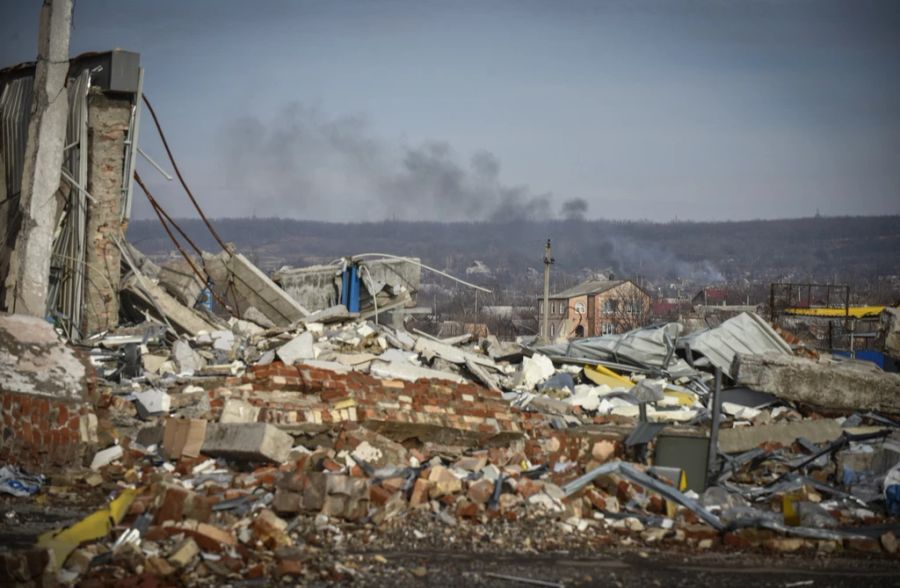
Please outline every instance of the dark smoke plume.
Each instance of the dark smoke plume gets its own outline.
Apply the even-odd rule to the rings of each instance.
[[[472,221],[483,220],[541,220],[554,218],[551,193],[535,193],[526,186],[508,185],[501,180],[501,163],[495,155],[487,151],[479,151],[466,160],[446,142],[432,141],[410,146],[395,146],[376,135],[364,116],[327,117],[317,109],[291,103],[272,122],[249,116],[234,121],[224,129],[222,139],[222,169],[233,197],[228,199],[235,210],[221,210],[220,215],[249,215],[346,220],[380,220],[387,218],[406,220]],[[575,199],[562,204],[564,218],[582,218],[587,208],[585,200]]]
[[[561,209],[561,216],[567,220],[584,220],[588,208],[588,204],[586,200],[582,198],[575,198],[563,202]]]

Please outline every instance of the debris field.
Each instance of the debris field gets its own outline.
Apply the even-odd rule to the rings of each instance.
[[[900,476],[895,415],[900,376],[847,363],[826,363],[792,354],[790,346],[757,315],[741,315],[713,329],[681,337],[677,322],[553,346],[461,337],[445,340],[363,320],[338,305],[281,326],[263,326],[247,319],[204,317],[214,329],[174,335],[157,319],[108,331],[78,346],[66,344],[44,320],[16,315],[0,317],[3,441],[5,532],[16,544],[1,554],[6,581],[98,585],[142,577],[158,585],[263,585],[271,582],[372,584],[382,581],[493,584],[539,578],[542,572],[523,564],[499,571],[449,569],[430,553],[491,554],[624,553],[639,560],[651,553],[800,557],[811,561],[895,558]],[[67,507],[85,516],[42,521],[38,511],[59,512]],[[821,391],[811,396],[799,374],[810,368],[823,375],[809,381]],[[599,578],[573,572],[565,584],[589,584]],[[820,390],[830,382],[843,390]]]

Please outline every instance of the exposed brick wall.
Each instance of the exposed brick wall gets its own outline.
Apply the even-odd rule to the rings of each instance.
[[[90,334],[118,325],[119,299],[117,290],[120,274],[121,255],[115,241],[125,234],[126,224],[121,218],[123,173],[125,146],[132,105],[130,96],[107,93],[96,87],[90,91],[88,130],[90,138],[87,188],[93,198],[88,206],[86,231],[88,246],[86,250],[86,277],[82,331]]]
[[[473,384],[423,379],[413,382],[398,380],[381,380],[361,372],[340,373],[304,366],[286,366],[278,361],[266,366],[254,366],[242,377],[228,379],[227,387],[210,391],[210,401],[214,414],[218,416],[227,397],[239,398],[261,408],[259,420],[277,424],[324,423],[383,421],[428,425],[480,434],[521,433],[542,426],[543,416],[512,409],[499,393]]]
[[[95,418],[86,404],[27,394],[2,392],[2,409],[0,413],[0,463],[16,463],[34,471],[49,466],[65,466],[79,464],[84,458],[89,446],[90,431],[95,428]]]

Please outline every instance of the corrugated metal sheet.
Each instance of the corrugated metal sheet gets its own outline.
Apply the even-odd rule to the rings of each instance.
[[[21,181],[25,147],[33,88],[33,77],[23,77],[12,81],[5,85],[0,96],[0,140],[2,144],[0,151],[4,160],[6,191],[8,197],[17,197],[21,189]]]
[[[68,198],[61,215],[59,236],[54,243],[51,265],[51,288],[47,306],[57,312],[57,321],[72,340],[81,339],[80,327],[83,313],[86,247],[87,198],[84,192],[65,179],[61,187]],[[87,98],[90,87],[90,73],[85,69],[68,89],[69,103],[66,143],[62,169],[75,183],[83,188],[87,182],[88,150],[87,121],[88,113]]]
[[[678,340],[679,348],[689,346],[692,352],[702,353],[715,367],[720,368],[724,374],[731,376],[732,363],[736,353],[756,354],[773,353],[792,355],[791,347],[756,313],[743,313],[722,323],[717,327],[694,333]]]
[[[679,323],[669,323],[662,326],[640,328],[623,334],[614,334],[573,340],[567,344],[548,345],[537,348],[539,352],[552,356],[582,359],[589,363],[593,361],[612,361],[629,363],[637,366],[664,369],[671,375],[675,377],[690,375],[696,373],[686,362],[675,355],[676,338],[680,334],[682,327]]]

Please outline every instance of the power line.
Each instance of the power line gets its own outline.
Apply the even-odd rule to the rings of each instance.
[[[177,177],[203,222],[223,250],[228,251],[227,247],[208,219],[198,203],[183,177],[173,155],[154,109],[153,108],[145,92],[142,97],[151,115],[165,150]]]

